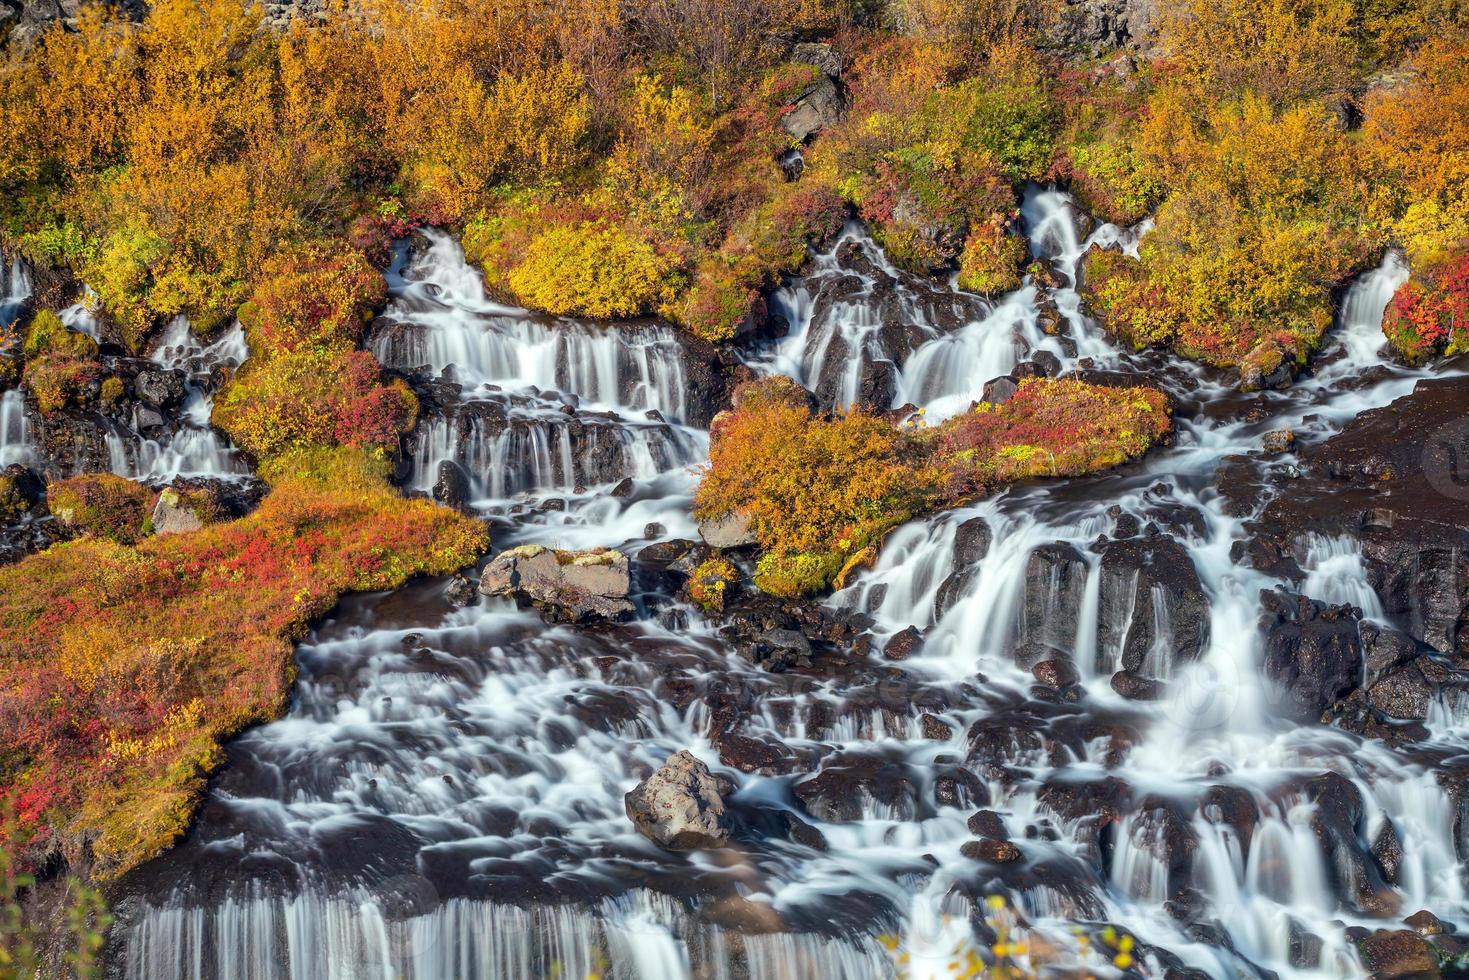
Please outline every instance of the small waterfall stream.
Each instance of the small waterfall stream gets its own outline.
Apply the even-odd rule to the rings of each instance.
[[[128,478],[153,483],[165,483],[180,478],[238,479],[249,476],[252,470],[224,435],[211,427],[210,420],[215,389],[221,372],[237,369],[250,355],[242,327],[237,322],[206,344],[195,335],[186,317],[178,316],[167,325],[150,360],[163,369],[183,372],[185,376],[185,396],[171,428],[161,439],[144,436],[136,414],[130,426],[109,428],[106,439],[111,472]]]
[[[970,910],[1000,895],[1051,941],[1065,943],[1078,923],[1116,922],[1138,937],[1143,975],[1334,977],[1365,975],[1346,928],[1388,926],[1420,907],[1469,929],[1456,804],[1430,763],[1465,750],[1465,713],[1437,706],[1429,741],[1409,753],[1330,727],[1290,724],[1261,673],[1260,590],[1283,587],[1386,618],[1350,541],[1313,539],[1299,587],[1240,563],[1235,553],[1266,499],[1241,516],[1215,488],[1220,468],[1282,426],[1309,440],[1403,394],[1426,375],[1380,362],[1380,313],[1406,270],[1394,254],[1351,286],[1315,370],[1288,390],[1243,398],[1208,373],[1173,364],[1160,377],[1179,403],[1176,443],[1117,473],[1014,490],[895,530],[875,566],[827,602],[871,616],[878,643],[912,625],[925,633],[910,660],[776,674],[741,660],[692,612],[589,631],[550,626],[500,600],[452,610],[437,581],[349,600],[299,648],[300,679],[287,717],[239,736],[187,841],[130,877],[113,938],[115,976],[136,980],[227,977],[500,978],[597,975],[624,978],[944,977],[971,946]],[[476,509],[496,521],[496,544],[639,547],[694,531],[687,507],[708,435],[696,426],[675,335],[657,324],[609,327],[532,316],[491,302],[454,241],[436,233],[389,271],[392,300],[370,343],[384,364],[410,373],[433,404],[415,439],[411,485],[430,491],[449,464],[465,470]],[[1145,229],[1085,228],[1067,195],[1034,189],[1022,211],[1034,255],[1052,262],[1058,281],[987,300],[902,277],[855,225],[771,302],[792,327],[788,338],[748,357],[756,371],[790,373],[830,404],[915,402],[933,419],[964,409],[988,379],[1045,350],[1066,367],[1084,358],[1123,371],[1145,369],[1086,319],[1074,288],[1077,262],[1091,242],[1134,248]],[[679,854],[652,847],[624,817],[622,796],[672,752],[687,748],[731,779],[730,807],[753,833],[729,851]],[[856,819],[815,819],[792,791],[816,767],[880,775],[851,785]],[[974,810],[991,809],[1020,855],[1010,864],[984,864],[964,851]],[[721,761],[723,727],[771,751],[771,765],[743,773]],[[1393,882],[1365,894],[1370,845],[1390,832],[1402,852]],[[1073,699],[1037,693],[1030,668],[1047,660],[1070,662],[1079,678]],[[1367,838],[1332,836],[1331,801],[1357,793]],[[1124,699],[1112,686],[1119,671],[1162,686],[1153,700]],[[973,779],[958,798],[939,784],[959,766]],[[788,831],[794,817],[816,827],[823,846]]]

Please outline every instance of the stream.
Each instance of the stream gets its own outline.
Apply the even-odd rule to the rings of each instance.
[[[299,675],[287,716],[235,738],[188,838],[120,883],[108,975],[120,978],[675,978],[942,977],[986,929],[987,899],[1004,900],[1048,943],[1071,950],[1078,933],[1110,922],[1136,936],[1143,976],[1329,978],[1365,975],[1350,933],[1429,908],[1447,924],[1469,929],[1457,803],[1431,762],[1469,749],[1469,705],[1446,687],[1428,712],[1428,737],[1407,747],[1293,719],[1263,672],[1262,589],[1358,606],[1365,623],[1390,623],[1353,540],[1319,534],[1304,543],[1300,582],[1243,563],[1240,550],[1296,456],[1261,452],[1264,433],[1291,428],[1299,452],[1432,377],[1382,358],[1381,312],[1408,271],[1395,253],[1350,285],[1314,368],[1286,390],[1242,395],[1218,374],[1159,355],[1120,351],[1082,311],[1075,276],[1090,244],[1134,249],[1147,228],[1094,227],[1063,192],[1031,189],[1022,212],[1032,251],[1055,275],[992,301],[898,272],[857,224],[769,299],[789,332],[740,354],[750,372],[793,376],[828,407],[917,405],[932,422],[966,410],[990,380],[1025,363],[1140,378],[1176,400],[1176,437],[1138,463],[1096,477],[1027,485],[896,529],[875,566],[824,602],[828,613],[865,622],[877,648],[914,626],[923,639],[909,659],[813,657],[812,666],[777,674],[750,663],[651,569],[638,573],[634,620],[591,630],[552,625],[500,598],[455,608],[441,579],[347,600],[298,647]],[[607,326],[539,316],[492,302],[454,239],[432,230],[394,252],[388,306],[368,342],[383,365],[412,376],[426,412],[410,442],[405,487],[459,500],[490,521],[496,550],[527,543],[626,550],[698,536],[689,505],[707,449],[711,393],[680,333],[656,322]],[[187,375],[187,390],[160,437],[108,428],[109,469],[135,479],[249,473],[207,421],[216,372],[248,355],[238,327],[206,347],[177,322],[152,361]],[[640,837],[624,813],[623,795],[678,750],[689,749],[732,784],[725,798],[743,830],[728,849],[674,854]],[[9,392],[0,403],[0,463],[28,459],[36,427]],[[1020,856],[1000,864],[966,854],[974,811],[990,811]],[[1076,669],[1068,697],[1035,685],[1033,666],[1064,660]],[[1221,492],[1221,476],[1233,466],[1265,488],[1252,497]],[[1117,692],[1119,671],[1153,693],[1145,700]],[[1390,837],[1396,848],[1390,882],[1376,847]],[[1361,829],[1344,833],[1337,813],[1356,806]]]

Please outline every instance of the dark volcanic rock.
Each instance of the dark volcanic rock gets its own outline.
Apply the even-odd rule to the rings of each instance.
[[[955,530],[952,570],[940,585],[935,598],[935,614],[941,616],[968,592],[979,572],[979,563],[987,556],[992,540],[992,531],[983,517],[975,517],[962,522]]]
[[[843,752],[827,760],[818,772],[795,783],[791,790],[814,818],[826,822],[840,823],[856,821],[861,818],[865,807],[875,804],[885,807],[899,819],[913,819],[919,816],[919,781],[902,760],[867,753]]]
[[[1332,606],[1304,597],[1265,589],[1261,594],[1262,611],[1261,627],[1265,635],[1264,673],[1281,689],[1280,713],[1304,722],[1318,720],[1327,707],[1353,689],[1361,680],[1363,660],[1358,631],[1359,611],[1347,606]]]
[[[1437,977],[1439,973],[1438,959],[1430,943],[1417,933],[1409,930],[1378,930],[1359,942],[1358,947],[1364,964],[1374,980],[1386,980],[1390,978]]]
[[[1120,668],[1158,678],[1170,677],[1176,668],[1197,660],[1207,644],[1210,613],[1208,599],[1192,560],[1183,546],[1167,535],[1110,540],[1102,547],[1097,671],[1103,672]]]
[[[1469,491],[1469,417],[1463,410],[1469,402],[1469,376],[1421,381],[1412,393],[1383,408],[1361,413],[1337,435],[1318,446],[1297,450],[1303,477],[1290,482],[1289,489],[1274,496],[1257,523],[1249,550],[1251,561],[1259,567],[1297,576],[1312,534],[1353,539],[1360,551],[1368,580],[1381,599],[1386,614],[1412,638],[1448,655],[1469,653]]]
[[[1076,624],[1084,592],[1088,567],[1082,555],[1070,544],[1058,542],[1037,547],[1030,555],[1026,565],[1021,627],[1021,640],[1042,642],[1062,650],[1070,650],[1075,638]]]

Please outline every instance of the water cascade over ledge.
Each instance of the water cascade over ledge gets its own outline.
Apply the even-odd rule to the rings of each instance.
[[[1136,936],[1138,968],[1148,976],[1320,978],[1367,975],[1350,929],[1391,928],[1420,908],[1469,929],[1461,820],[1469,704],[1450,680],[1436,688],[1419,739],[1398,743],[1299,720],[1266,669],[1277,652],[1265,623],[1371,637],[1406,628],[1353,536],[1303,529],[1280,568],[1242,559],[1298,455],[1261,452],[1263,434],[1290,427],[1303,454],[1361,414],[1400,399],[1431,375],[1382,361],[1381,312],[1407,271],[1394,253],[1352,285],[1314,366],[1291,389],[1244,396],[1207,370],[1117,349],[1083,311],[1075,288],[1078,262],[1091,243],[1134,249],[1145,229],[1091,228],[1065,193],[1032,189],[1021,215],[1033,251],[1056,275],[1001,297],[976,297],[900,274],[856,224],[771,300],[789,336],[744,357],[755,372],[790,374],[828,405],[919,406],[932,419],[963,412],[989,379],[1048,354],[1058,369],[1105,369],[1165,387],[1177,403],[1177,438],[1138,463],[1097,477],[1026,486],[897,528],[874,567],[825,601],[831,614],[868,616],[875,649],[912,626],[923,640],[909,660],[826,659],[780,674],[741,659],[702,616],[644,578],[634,621],[593,630],[548,625],[503,599],[455,609],[441,581],[348,600],[297,649],[300,674],[287,716],[239,735],[187,839],[125,880],[109,950],[117,978],[495,977],[948,977],[997,899],[1058,945],[1109,922]],[[368,340],[382,363],[411,377],[426,413],[411,441],[408,486],[438,495],[457,480],[464,504],[495,522],[495,545],[611,546],[630,552],[695,533],[688,503],[708,446],[705,384],[683,339],[665,324],[599,325],[536,316],[492,302],[454,240],[433,232],[389,269],[390,303]],[[731,783],[726,798],[740,831],[729,849],[680,853],[652,846],[625,817],[623,794],[679,749],[689,749]],[[1014,848],[1002,862],[974,854],[975,820]],[[1037,685],[1038,664],[1074,669],[1075,684]],[[1152,694],[1146,700],[1119,694],[1118,675]]]

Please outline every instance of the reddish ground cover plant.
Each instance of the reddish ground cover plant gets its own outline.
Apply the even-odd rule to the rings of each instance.
[[[1384,313],[1383,331],[1396,352],[1410,364],[1420,364],[1439,354],[1457,354],[1469,348],[1469,252],[1465,252],[1399,288]]]
[[[980,404],[975,410],[945,422],[935,432],[937,454],[950,466],[954,493],[965,497],[992,487],[1030,478],[1076,476],[1108,469],[1143,454],[1171,430],[1170,406],[1164,393],[1148,387],[1108,387],[1071,379],[1026,379],[1011,399],[1001,405]]]
[[[933,428],[900,426],[887,418],[859,410],[843,414],[822,414],[811,409],[806,392],[787,378],[772,378],[740,387],[733,410],[718,417],[713,425],[709,467],[695,497],[695,514],[702,519],[717,519],[736,512],[748,517],[764,554],[757,565],[755,585],[781,597],[805,595],[842,581],[852,568],[872,561],[886,532],[923,511],[954,505],[1008,483],[1034,477],[1075,476],[1107,469],[1141,455],[1171,430],[1169,401],[1161,392],[1145,387],[1106,387],[1072,379],[1026,381],[1005,405],[985,405]]]
[[[293,455],[264,469],[274,488],[257,511],[243,519],[127,545],[98,534],[68,542],[0,570],[0,729],[8,733],[0,757],[0,784],[12,788],[26,864],[59,852],[75,867],[89,857],[98,878],[113,877],[164,849],[184,830],[209,773],[223,761],[219,741],[247,725],[275,717],[284,707],[291,675],[291,644],[346,591],[394,588],[414,574],[446,574],[472,561],[485,544],[484,525],[426,501],[402,499],[385,481],[386,464],[360,451],[341,449]]]

